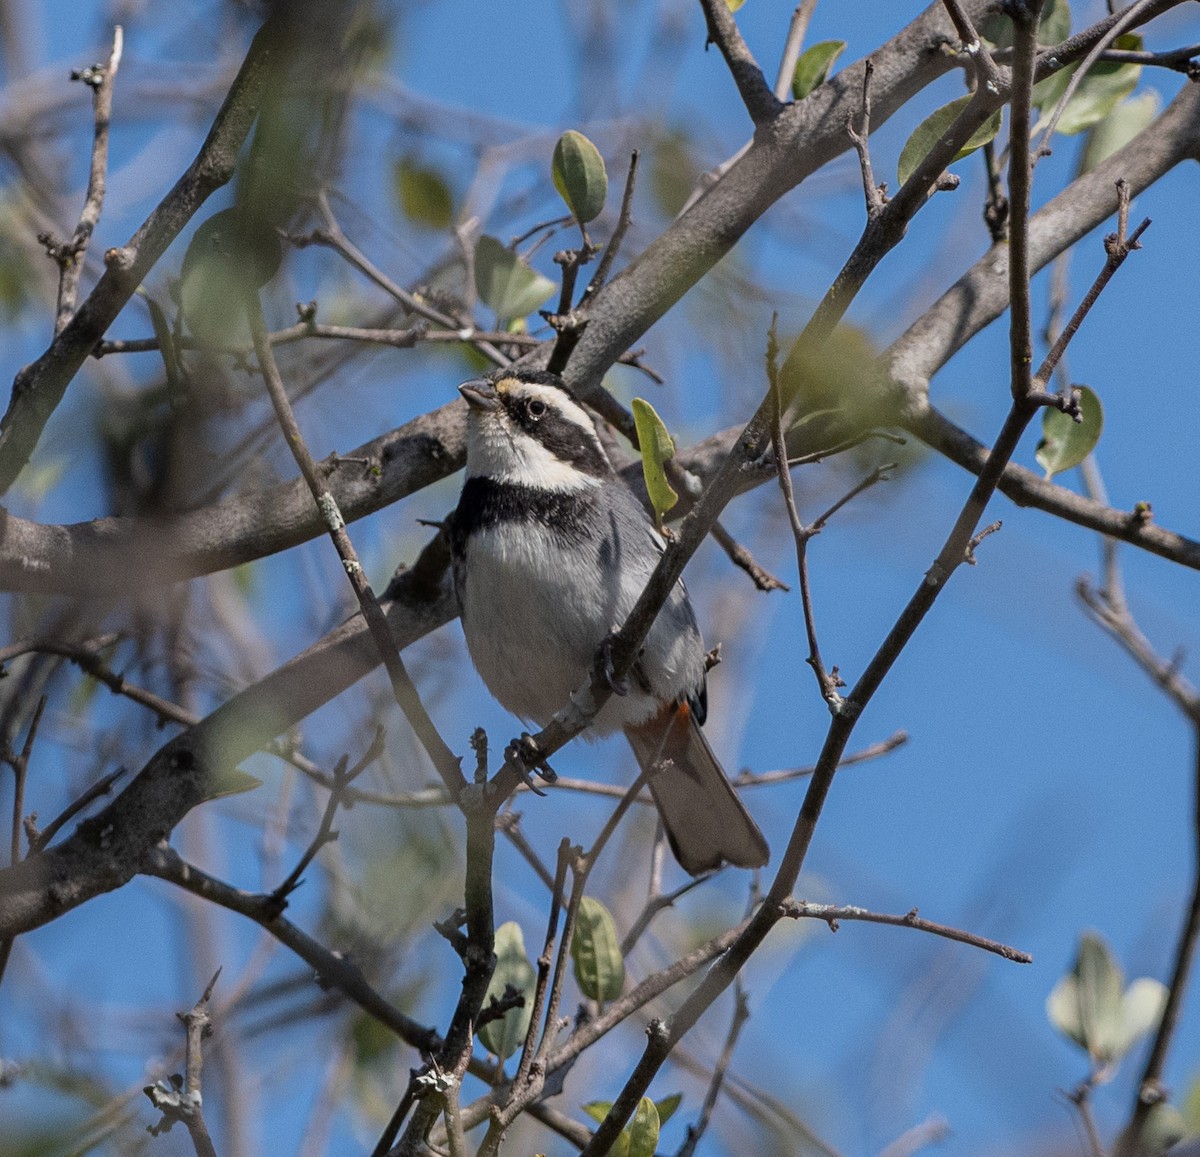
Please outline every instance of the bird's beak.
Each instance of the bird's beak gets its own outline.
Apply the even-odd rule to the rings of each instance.
[[[464,383],[457,388],[472,411],[491,412],[497,410],[500,406],[500,398],[492,384],[485,379],[476,379]]]

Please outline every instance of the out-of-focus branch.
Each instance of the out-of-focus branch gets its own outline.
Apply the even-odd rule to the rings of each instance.
[[[42,355],[15,376],[10,403],[0,425],[0,492],[6,492],[23,468],[75,374],[155,263],[208,197],[232,178],[240,151],[254,122],[269,72],[278,65],[286,38],[288,6],[277,7],[253,39],[246,57],[198,155],[164,199],[125,245],[105,253],[106,273]]]

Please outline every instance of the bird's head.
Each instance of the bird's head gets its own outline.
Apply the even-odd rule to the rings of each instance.
[[[490,377],[468,381],[458,388],[468,405],[468,436],[467,477],[484,477],[500,483],[522,485],[541,490],[563,492],[589,488],[612,476],[612,468],[600,443],[590,416],[557,375],[539,370],[508,368],[494,372]]]

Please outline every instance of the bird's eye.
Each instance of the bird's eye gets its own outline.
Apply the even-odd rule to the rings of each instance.
[[[539,399],[532,399],[527,402],[527,412],[529,416],[535,419],[541,418],[547,412],[547,404],[543,401]]]

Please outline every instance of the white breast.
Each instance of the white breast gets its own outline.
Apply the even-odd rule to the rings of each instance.
[[[595,551],[585,548],[566,554],[545,528],[527,524],[504,523],[473,534],[466,547],[463,627],[471,657],[492,694],[512,713],[541,725],[567,704],[571,692],[586,683],[599,642],[612,630],[620,626],[641,589],[629,582],[616,591],[602,587]],[[643,660],[649,682],[664,695],[684,694],[703,677],[697,665],[698,637],[680,638],[662,619],[651,634]],[[645,719],[657,709],[657,700],[632,679],[629,694],[610,699],[591,729],[601,735]],[[559,558],[560,565],[546,566],[546,558]]]

